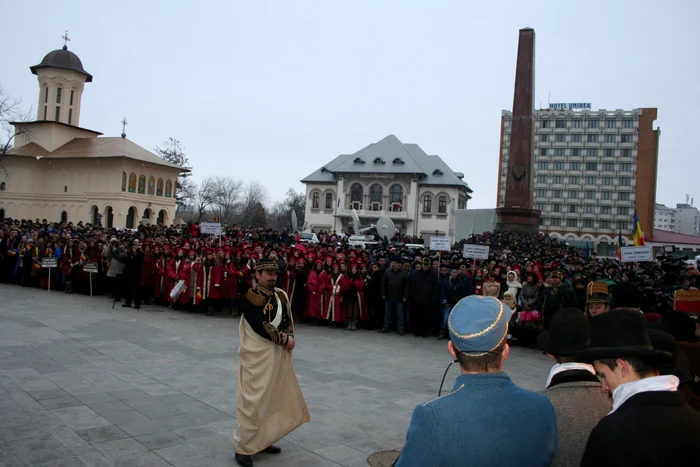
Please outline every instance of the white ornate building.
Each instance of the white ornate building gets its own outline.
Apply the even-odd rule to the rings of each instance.
[[[178,176],[184,169],[168,162],[126,138],[124,133],[121,137],[101,137],[102,133],[79,127],[84,84],[92,81],[92,75],[85,71],[79,58],[65,46],[46,55],[40,64],[29,68],[38,77],[39,93],[36,121],[13,123],[16,131],[13,147],[3,158],[0,168],[0,217],[46,219],[51,222],[62,221],[96,223],[100,218],[103,226],[135,228],[141,221],[149,223],[172,223],[175,212],[175,186]]]
[[[302,180],[306,187],[307,202],[305,216],[307,227],[316,231],[323,230],[348,231],[352,224],[352,212],[354,208],[364,226],[383,216],[390,218],[401,232],[408,235],[423,236],[426,240],[434,235],[454,237],[455,210],[466,208],[472,192],[461,173],[452,171],[439,156],[426,154],[417,144],[404,144],[393,134],[352,154],[340,155]]]

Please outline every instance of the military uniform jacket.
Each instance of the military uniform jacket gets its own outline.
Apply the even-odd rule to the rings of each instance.
[[[241,306],[243,316],[254,332],[278,345],[286,346],[289,338],[294,336],[293,322],[290,318],[288,297],[282,289],[277,288],[273,290],[258,286],[247,291]]]

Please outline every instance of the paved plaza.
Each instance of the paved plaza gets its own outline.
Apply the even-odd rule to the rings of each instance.
[[[0,285],[0,466],[207,466],[234,466],[231,440],[236,417],[237,336],[238,318],[207,317],[147,306],[138,311],[115,306],[105,297],[89,297]],[[371,452],[402,447],[414,405],[435,398],[446,365],[451,361],[444,341],[429,339],[299,325],[294,364],[313,419],[279,442],[283,452],[277,456],[262,454],[254,457],[256,466],[363,466]],[[505,367],[518,385],[535,390],[543,387],[551,362],[536,350],[514,348]],[[444,386],[450,390],[458,370],[453,364]]]

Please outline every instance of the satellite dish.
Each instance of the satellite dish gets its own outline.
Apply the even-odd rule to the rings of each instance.
[[[353,207],[352,214],[352,215],[354,223],[354,230],[356,235],[360,235],[360,220],[358,215],[355,209]]]
[[[292,231],[294,232],[298,230],[298,221],[296,213],[293,209],[291,212],[291,221]]]
[[[376,225],[376,229],[378,234],[382,239],[386,239],[390,241],[393,236],[394,236],[396,231],[395,226],[392,220],[386,217],[382,217],[378,219]]]

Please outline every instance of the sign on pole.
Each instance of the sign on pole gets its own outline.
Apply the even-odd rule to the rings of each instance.
[[[481,245],[477,245],[465,244],[463,248],[463,255],[465,258],[482,259],[488,259],[489,255],[489,246]]]
[[[93,273],[97,273],[98,271],[98,264],[95,262],[88,262],[83,264],[83,271],[89,273],[89,277],[90,295],[91,297],[93,294],[93,283],[92,281],[93,277]]]
[[[652,246],[635,246],[621,247],[621,258],[622,262],[642,262],[653,261],[653,257]]]
[[[430,250],[441,251],[450,251],[452,244],[450,237],[439,237],[435,236],[430,238]]]
[[[41,264],[42,268],[49,268],[48,275],[48,287],[47,291],[50,292],[52,269],[52,268],[57,267],[58,258],[54,257],[43,257],[41,260]]]
[[[217,235],[221,235],[221,224],[219,223],[208,222],[204,222],[200,224],[200,232],[203,234]]]

